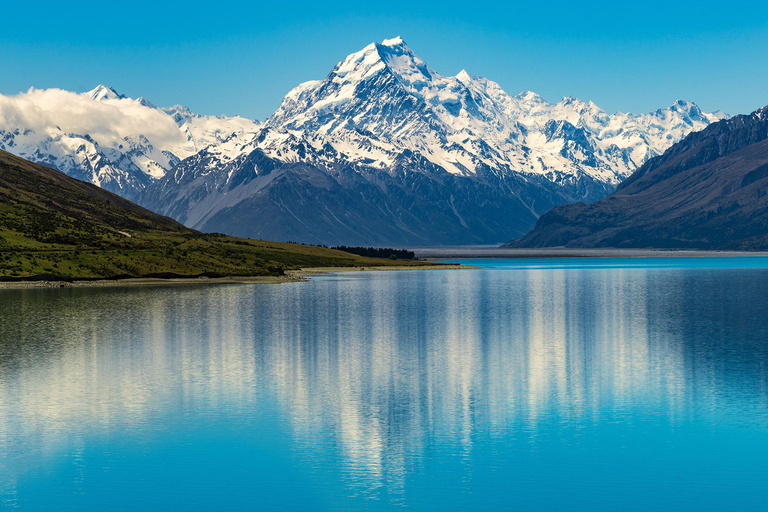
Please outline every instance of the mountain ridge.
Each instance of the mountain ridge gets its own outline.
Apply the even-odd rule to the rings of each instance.
[[[651,114],[610,116],[591,103],[569,98],[550,105],[534,93],[506,94],[495,82],[463,72],[454,77],[440,75],[415,54],[400,37],[371,44],[339,61],[324,79],[304,82],[289,92],[278,109],[257,133],[234,136],[182,162],[143,192],[139,202],[202,230],[230,230],[243,236],[255,236],[333,245],[499,243],[527,232],[540,214],[561,203],[600,199],[636,167],[634,159],[644,160],[689,132],[704,127],[718,116],[704,113],[693,103],[682,101]]]
[[[33,89],[15,96],[0,96],[0,149],[59,170],[75,178],[93,183],[130,199],[135,199],[138,193],[149,184],[162,176],[180,161],[207,146],[237,133],[256,130],[259,124],[241,117],[201,116],[179,106],[162,109],[142,97],[134,100],[104,85],[100,85],[90,91],[80,94],[58,89]]]
[[[583,203],[559,206],[541,217],[532,231],[521,238],[510,243],[510,247],[544,247],[559,246],[585,248],[596,247],[726,249],[755,250],[768,248],[768,106],[749,114],[737,116],[712,124],[700,132],[692,133],[658,157],[649,161],[606,198],[589,205]]]
[[[0,97],[0,147],[98,184],[198,229],[332,245],[500,243],[528,232],[539,216],[560,203],[601,199],[637,167],[676,141],[724,115],[705,113],[687,100],[647,114],[604,113],[596,104],[568,97],[551,104],[530,90],[511,97],[495,82],[463,70],[455,76],[443,76],[429,66],[399,37],[373,43],[341,60],[324,79],[305,82],[290,91],[276,111],[263,124],[236,117],[200,116],[181,106],[159,108],[143,97],[133,100],[104,85],[79,95],[58,90],[32,91],[18,97]],[[89,114],[86,119],[71,114],[70,102]],[[27,103],[53,111],[44,117]]]

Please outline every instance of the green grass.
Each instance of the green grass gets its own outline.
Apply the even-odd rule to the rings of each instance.
[[[419,264],[414,262],[364,258],[320,247],[265,242],[217,235],[185,235],[162,233],[145,233],[134,235],[123,243],[105,247],[47,245],[26,240],[25,249],[0,249],[0,278],[18,278],[44,277],[54,279],[100,279],[136,277],[227,276],[255,276],[282,275],[286,270],[317,267],[383,266],[395,264]],[[7,232],[0,231],[5,239]]]
[[[225,276],[258,276],[281,275],[287,270],[318,267],[386,266],[391,265],[422,265],[417,261],[366,258],[322,247],[244,239],[217,234],[204,234],[191,230],[172,220],[153,213],[95,186],[74,180],[60,173],[0,151],[0,280],[31,279],[38,278],[67,280],[154,277]]]

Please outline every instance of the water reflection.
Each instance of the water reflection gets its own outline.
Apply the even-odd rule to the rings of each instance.
[[[760,305],[768,288],[766,271],[633,268],[387,273],[339,276],[279,286],[0,291],[3,322],[0,333],[0,490],[7,506],[19,502],[19,479],[64,457],[72,462],[91,443],[127,435],[164,436],[189,420],[216,435],[217,429],[241,425],[238,436],[260,436],[251,419],[261,417],[260,427],[284,432],[304,471],[337,475],[346,497],[409,505],[420,475],[433,472],[432,463],[444,456],[458,461],[465,491],[477,485],[472,475],[515,454],[548,450],[550,446],[587,444],[598,426],[652,424],[674,429],[702,423],[712,428],[729,424],[766,433],[768,321]]]

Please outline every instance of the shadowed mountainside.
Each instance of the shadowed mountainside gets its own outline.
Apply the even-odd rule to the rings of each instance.
[[[679,248],[755,250],[768,248],[768,106],[751,113],[712,124],[703,130],[689,135],[660,156],[648,161],[606,198],[592,204],[581,203],[559,206],[542,216],[531,232],[506,246],[513,247],[554,247]]]

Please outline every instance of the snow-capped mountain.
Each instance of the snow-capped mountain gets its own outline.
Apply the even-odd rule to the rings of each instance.
[[[725,116],[702,112],[695,104],[683,101],[648,114],[607,114],[593,103],[570,98],[551,104],[530,91],[511,97],[494,82],[462,71],[456,76],[441,76],[416,55],[400,37],[369,45],[339,62],[325,79],[306,82],[289,92],[278,109],[256,134],[242,133],[206,148],[183,161],[141,194],[142,203],[198,229],[264,238],[333,244],[444,244],[501,242],[525,233],[542,213],[559,203],[598,200],[649,158],[660,154],[690,132],[698,130]]]
[[[391,156],[405,149],[420,152],[431,162],[454,174],[474,174],[479,166],[547,175],[555,181],[583,173],[603,182],[616,184],[648,159],[659,154],[689,132],[698,130],[723,117],[719,114],[704,114],[694,103],[679,101],[669,108],[642,115],[617,113],[609,116],[594,104],[568,97],[553,105],[530,91],[511,97],[495,83],[482,77],[473,77],[463,69],[457,76],[442,76],[428,66],[399,37],[370,45],[339,63],[325,80],[304,83],[289,93],[278,110],[267,122],[267,126],[317,134],[333,146],[352,157],[369,158],[369,150],[390,155],[374,159],[379,167],[391,165]],[[355,154],[362,146],[365,154]]]
[[[684,138],[661,156],[649,161],[619,185],[615,194],[589,205],[584,203],[563,205],[543,215],[530,233],[510,243],[511,247],[540,247],[563,246],[584,248],[607,247],[640,248],[690,248],[712,250],[768,250],[768,122],[768,105],[748,115],[739,115],[713,124]]]
[[[101,85],[90,91],[82,94],[56,89],[31,89],[27,92],[13,96],[0,96],[0,148],[33,161],[56,168],[76,178],[94,183],[131,199],[150,183],[160,178],[182,159],[189,157],[208,145],[221,142],[234,134],[254,133],[259,127],[259,123],[240,117],[199,116],[180,106],[160,109],[144,98],[132,99],[118,93],[114,89]]]

